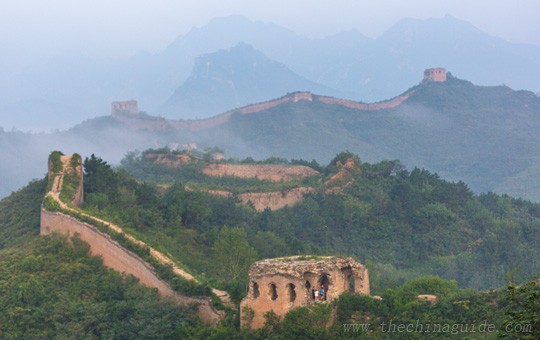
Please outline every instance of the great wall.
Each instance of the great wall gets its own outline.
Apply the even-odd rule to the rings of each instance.
[[[209,164],[203,168],[203,173],[208,176],[215,177],[232,176],[242,178],[256,178],[262,180],[269,180],[273,182],[286,182],[298,179],[314,176],[319,174],[318,172],[307,166],[297,165],[292,166],[273,164],[261,164],[257,165],[253,164],[233,164],[217,163],[215,164]]]
[[[86,213],[77,207],[83,203],[83,182],[82,161],[79,155],[67,156],[54,151],[49,159],[48,170],[49,188],[41,208],[40,236],[55,233],[64,235],[69,239],[74,236],[88,244],[92,255],[101,257],[104,265],[121,273],[136,276],[141,284],[156,289],[162,297],[171,299],[179,304],[196,306],[197,315],[205,322],[215,326],[223,319],[225,312],[216,310],[209,297],[189,296],[174,290],[168,282],[160,278],[152,264],[117,241],[113,234],[120,235],[132,244],[147,250],[152,259],[163,265],[170,266],[175,274],[186,280],[198,282],[196,278],[182,269],[170,258],[124,231],[120,226]],[[346,291],[364,294],[369,294],[369,281],[367,268],[350,258],[297,256],[293,257],[259,261],[252,265],[250,271],[250,292],[242,301],[240,310],[242,326],[257,328],[264,326],[264,313],[272,311],[280,318],[293,308],[319,302],[313,299],[310,289],[321,285],[325,287],[324,303],[331,301]],[[309,176],[317,172],[309,168],[299,167],[291,172],[279,171],[277,177],[270,176],[271,170],[277,170],[273,167],[262,167],[270,180],[291,180],[295,176]],[[235,308],[226,292],[212,288],[212,293],[216,295],[226,307]],[[288,194],[303,196],[304,192],[312,192],[314,188],[299,188],[291,190]],[[243,175],[254,176],[251,170]],[[349,166],[340,165],[342,171]],[[104,232],[104,227],[112,232]]]
[[[295,92],[274,100],[250,105],[229,111],[207,119],[191,120],[172,120],[135,114],[131,112],[117,110],[113,110],[112,117],[118,121],[134,129],[145,129],[151,131],[169,130],[176,129],[180,130],[184,129],[194,131],[208,129],[225,123],[231,119],[234,114],[247,115],[263,111],[287,103],[296,103],[302,101],[323,103],[329,105],[338,105],[354,109],[368,111],[374,111],[392,108],[399,105],[408,99],[413,92],[411,91],[404,94],[386,101],[375,103],[365,103],[325,96],[315,95],[309,92]]]
[[[81,211],[77,206],[83,202],[83,182],[82,165],[80,159],[74,162],[72,156],[61,155],[57,164],[50,160],[48,167],[49,190],[42,205],[41,212],[40,235],[47,235],[51,233],[57,233],[72,237],[76,235],[89,245],[91,254],[102,258],[104,265],[119,272],[132,275],[140,280],[141,284],[157,289],[161,296],[171,298],[179,304],[188,305],[196,305],[197,313],[202,320],[210,324],[215,325],[224,317],[224,312],[216,310],[212,304],[210,298],[189,296],[173,290],[169,284],[159,277],[151,264],[144,260],[137,254],[127,249],[118,242],[109,234],[99,229],[96,225],[103,225],[120,235],[133,244],[148,250],[149,254],[154,260],[163,265],[170,266],[175,274],[186,280],[198,282],[193,276],[181,268],[167,256],[127,233],[119,226]],[[67,176],[74,176],[80,181],[68,205],[61,198],[63,188]],[[227,293],[213,288],[212,293],[216,295],[225,306],[235,308]],[[47,208],[45,202],[50,199],[61,208],[56,211]]]
[[[232,177],[262,180],[283,184],[312,177],[321,176],[319,172],[307,166],[301,165],[266,164],[241,164],[220,162],[207,164],[202,167],[202,174],[211,177]],[[237,197],[242,204],[250,205],[259,212],[266,209],[275,210],[288,206],[292,206],[302,201],[306,195],[318,192],[314,187],[299,185],[295,187],[288,186],[286,189],[260,192],[256,191],[246,192],[236,194],[225,189],[202,189],[192,185],[186,185],[185,189],[189,191],[203,191],[215,196],[230,197]],[[351,158],[336,164],[338,171],[325,180],[319,179],[325,194],[338,194],[353,183],[353,179],[360,169],[356,161]],[[179,169],[194,162],[194,158],[186,154],[162,154],[151,152],[144,155],[145,160],[163,166]],[[170,186],[162,183],[160,187],[164,190]]]
[[[143,129],[152,131],[181,130],[190,130],[194,131],[212,128],[225,123],[230,120],[233,115],[246,115],[255,113],[270,109],[286,103],[296,103],[301,101],[312,102],[318,102],[329,105],[337,105],[358,110],[367,111],[376,111],[393,108],[398,106],[405,102],[410,96],[414,94],[414,88],[400,95],[385,101],[373,103],[368,103],[320,95],[316,95],[309,92],[296,92],[290,93],[280,98],[250,105],[228,111],[210,118],[194,120],[171,120],[139,114],[136,101],[132,100],[123,102],[112,102],[112,117],[118,121],[134,129]],[[447,79],[447,73],[445,68],[439,67],[426,69],[423,74],[423,82],[445,82]]]
[[[223,317],[225,312],[215,310],[210,298],[189,296],[176,291],[165,281],[158,276],[154,267],[137,254],[127,249],[107,233],[95,226],[100,224],[120,235],[130,242],[148,250],[151,257],[163,265],[170,266],[175,274],[186,280],[198,282],[193,276],[182,269],[170,258],[127,233],[119,226],[83,212],[77,208],[83,201],[83,182],[82,165],[80,161],[75,165],[71,156],[60,156],[61,170],[55,169],[54,164],[49,163],[48,174],[50,188],[41,209],[40,235],[58,233],[72,237],[76,235],[89,245],[91,254],[102,257],[104,265],[119,272],[132,275],[140,280],[142,284],[156,289],[161,296],[171,298],[179,304],[196,306],[198,315],[204,321],[216,326]],[[293,308],[331,301],[347,291],[359,294],[370,294],[368,269],[351,258],[308,256],[294,256],[282,258],[262,260],[251,265],[249,276],[249,293],[240,303],[241,323],[242,327],[259,328],[264,325],[266,312],[273,312],[280,318]],[[285,103],[310,102],[316,101],[330,105],[339,105],[357,110],[372,111],[393,108],[403,103],[413,94],[412,90],[387,101],[370,104],[301,92],[292,93],[278,99],[229,111],[209,119],[190,121],[175,121],[142,115],[138,111],[136,100],[112,103],[112,117],[132,128],[154,130],[184,129],[195,130],[210,128],[226,122],[235,114],[251,114],[272,108]],[[283,170],[283,166],[261,166],[256,170],[246,165],[210,164],[202,170],[208,176],[234,176],[263,179],[275,182],[283,182],[316,175],[316,171],[307,167]],[[252,204],[256,210],[260,211],[266,208],[277,209],[300,202],[305,194],[315,192],[312,187],[299,187],[283,192],[245,193],[240,195],[240,201],[246,204]],[[339,192],[352,183],[350,177],[358,168],[351,159],[337,164],[340,170],[323,183],[324,192],[328,194]],[[68,205],[61,198],[65,177],[74,175],[80,179]],[[446,70],[442,68],[426,69],[423,81],[436,82],[446,82]],[[185,156],[175,160],[162,156],[156,162],[173,167],[179,167],[190,162]],[[226,292],[212,288],[212,293],[216,295],[225,306],[235,308]],[[58,212],[46,208],[46,200],[51,198],[60,208]],[[417,299],[436,303],[436,295],[418,295]],[[208,190],[212,195],[231,196],[230,192],[219,190]],[[320,302],[314,292],[320,286],[324,295]],[[84,217],[85,222],[70,213]]]

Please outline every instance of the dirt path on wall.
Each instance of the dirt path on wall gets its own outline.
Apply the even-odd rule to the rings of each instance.
[[[158,260],[161,264],[170,265],[175,273],[185,279],[194,281],[198,283],[200,282],[192,275],[176,265],[176,263],[164,254],[151,247],[144,242],[136,238],[129,234],[125,233],[121,227],[112,223],[107,221],[72,208],[59,199],[62,186],[64,174],[64,170],[59,175],[55,175],[52,187],[49,193],[57,202],[62,208],[77,213],[106,225],[116,232],[121,234],[130,241],[138,245],[148,248],[151,256]],[[235,309],[235,307],[227,292],[213,288],[211,288],[213,293],[220,298],[224,305]],[[70,165],[71,160],[71,156],[61,156],[62,165],[64,169]]]

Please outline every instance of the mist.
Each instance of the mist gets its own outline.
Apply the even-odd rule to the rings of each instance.
[[[163,132],[133,131],[109,118],[111,101],[137,99],[140,110],[155,116],[166,116],[171,119],[205,118],[241,106],[272,99],[291,91],[306,90],[289,86],[260,87],[256,97],[250,91],[258,84],[282,84],[275,70],[286,70],[288,83],[309,84],[315,93],[366,102],[384,100],[400,94],[418,83],[425,67],[443,66],[478,85],[508,85],[513,88],[540,92],[540,28],[536,15],[540,5],[534,1],[479,1],[471,3],[464,1],[381,1],[369,4],[343,0],[322,4],[305,1],[268,3],[260,1],[164,1],[148,6],[147,2],[121,0],[113,3],[84,1],[43,3],[38,1],[0,3],[0,42],[4,48],[0,60],[0,145],[4,151],[0,155],[0,197],[45,174],[47,157],[52,150],[89,155],[93,153],[116,165],[129,150],[198,142],[201,148],[215,146],[223,147],[229,157],[252,157],[260,159],[275,156],[315,159],[323,163],[347,148],[363,153],[362,158],[371,161],[396,157],[398,153],[352,137],[346,142],[329,138],[323,146],[308,146],[295,150],[282,150],[263,143],[253,143],[239,135],[243,132],[232,126],[204,132]],[[254,69],[268,59],[266,74],[244,72],[246,55],[239,53],[236,68],[220,64],[222,52],[242,43],[249,44],[260,58],[249,66]],[[445,118],[416,107],[397,117],[425,128],[442,125]],[[207,112],[203,105],[192,105],[189,113],[180,106],[164,108],[176,92],[198,99],[196,104],[213,102]],[[229,94],[211,92],[220,86],[242,89],[244,101],[227,101]],[[216,66],[218,71],[206,77],[196,65],[201,60]],[[424,166],[428,164],[424,158],[410,158],[408,164]],[[452,179],[452,172],[437,168]],[[535,171],[522,169],[524,176]],[[348,133],[344,127],[336,127],[342,133]]]

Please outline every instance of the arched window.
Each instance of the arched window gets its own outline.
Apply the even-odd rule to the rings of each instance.
[[[276,285],[272,283],[271,283],[269,287],[270,289],[269,293],[271,300],[276,300],[278,298],[277,289]]]
[[[344,288],[343,286],[344,291],[356,292],[355,291],[355,280],[352,269],[349,265],[348,267],[346,267],[341,269],[343,277],[344,277]]]
[[[296,298],[296,296],[295,285],[291,283],[290,282],[287,286],[287,291],[289,299],[289,302],[294,302]]]
[[[254,298],[258,298],[260,294],[259,290],[259,286],[258,283],[254,282],[253,282],[252,286],[253,292],[252,291],[253,297]]]

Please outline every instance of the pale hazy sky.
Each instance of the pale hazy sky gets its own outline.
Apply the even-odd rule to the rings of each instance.
[[[402,17],[420,18],[441,17],[447,14],[469,22],[490,34],[514,42],[540,44],[540,1],[536,0],[358,0],[307,1],[303,0],[183,0],[179,1],[163,0],[144,1],[138,0],[1,0],[0,5],[0,43],[1,48],[0,68],[16,69],[31,62],[67,52],[79,52],[92,57],[125,57],[140,51],[157,52],[163,49],[179,35],[187,33],[191,27],[204,25],[213,17],[240,14],[254,20],[272,22],[309,37],[320,37],[344,30],[355,28],[367,36],[377,37]]]

